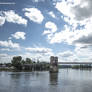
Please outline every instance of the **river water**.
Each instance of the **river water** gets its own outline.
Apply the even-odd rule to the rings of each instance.
[[[39,72],[35,71],[37,72],[0,72],[0,92],[92,92],[92,71],[90,70],[85,70],[69,69],[59,69],[59,73],[54,73],[50,74],[48,71]]]

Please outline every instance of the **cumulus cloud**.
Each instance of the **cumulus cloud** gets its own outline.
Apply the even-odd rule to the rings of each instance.
[[[70,31],[71,29],[69,26],[65,25],[64,28],[64,30],[62,30],[59,32],[57,32],[51,37],[50,42],[51,44],[56,43],[60,43],[64,42],[70,45],[76,45],[80,44],[81,45],[92,45],[91,39],[92,41],[92,35],[91,28],[92,28],[90,24],[90,26],[88,25],[89,26],[86,25],[84,29],[79,29],[81,30],[77,29],[79,30]]]
[[[72,24],[72,28],[73,27],[77,26],[76,27],[79,25],[83,25],[84,23],[84,26],[87,22],[88,21],[89,21],[91,17],[92,19],[92,11],[91,13],[92,5],[92,1],[90,0],[66,0],[68,1],[62,0],[64,1],[58,2],[56,4],[56,9],[62,13],[66,20],[64,21],[69,20],[67,21],[71,26]]]
[[[45,24],[45,28],[48,29],[49,32],[47,33],[53,33],[57,31],[57,27],[56,24],[50,21],[49,21]],[[47,34],[45,32],[46,32],[45,30],[44,33],[42,34]]]
[[[17,32],[14,34],[12,34],[12,38],[13,37],[16,39],[21,39],[25,40],[26,37],[25,36],[26,33],[24,32]]]
[[[85,20],[83,19],[88,18],[92,16],[92,11],[91,13],[92,5],[92,1],[90,0],[66,0],[68,1],[63,0],[62,2],[57,2],[56,7],[60,12],[66,16],[71,18],[75,18],[77,20]]]
[[[63,0],[61,1],[56,3],[56,4],[55,8],[61,13],[61,17],[62,19],[66,24],[62,29],[57,32],[57,31],[53,34],[49,40],[50,45],[51,44],[58,43],[67,43],[69,45],[73,45],[75,48],[73,52],[66,51],[58,54],[58,55],[61,60],[66,62],[67,61],[79,61],[90,62],[92,60],[91,55],[92,57],[92,30],[91,32],[92,28],[92,10],[91,12],[92,6],[92,1],[90,0]]]
[[[1,11],[1,15],[3,16],[0,16],[0,25],[2,25],[6,22],[5,21],[18,24],[27,25],[27,20],[23,18],[16,13],[15,12],[14,10],[11,10],[7,11]]]
[[[44,30],[43,35],[47,35],[48,39],[52,39],[51,38],[56,31],[57,31],[57,27],[56,24],[50,21],[48,21],[45,25],[46,30]]]
[[[16,48],[18,48],[19,50],[20,46],[18,43],[14,43],[10,40],[8,41],[0,41],[0,46],[3,47]]]
[[[86,24],[84,29],[83,29],[78,33],[76,34],[79,35],[73,42],[73,43],[78,44],[88,45],[92,45],[92,41],[91,43],[92,37],[92,30],[91,32],[92,26],[92,18],[89,23]]]
[[[75,35],[75,33],[70,31],[70,26],[69,28],[66,24],[64,27],[64,30],[62,30],[59,32],[55,32],[49,40],[50,45],[51,44],[56,43],[68,42],[67,43],[71,44],[73,39]]]
[[[25,11],[25,16],[27,17],[32,21],[40,24],[40,22],[41,24],[44,18],[43,14],[42,13],[39,9],[35,8],[24,8],[23,11]]]
[[[91,12],[92,6],[92,0],[80,0],[80,3],[79,4],[72,7],[72,9],[76,19],[79,20],[84,20],[86,18],[92,17],[92,10]]]
[[[66,16],[73,17],[73,14],[70,12],[71,8],[67,1],[62,0],[64,1],[60,2],[57,2],[55,8],[56,6],[56,9],[62,13],[62,14]]]
[[[17,14],[12,10],[8,11],[4,11],[3,13],[5,14],[6,21],[9,22],[20,24],[27,25],[27,20],[23,18]]]
[[[50,38],[47,38],[51,44],[54,43],[60,43],[64,42],[70,45],[70,44],[73,45],[79,44],[84,45],[88,44],[91,45],[92,43],[91,44],[92,34],[91,30],[92,28],[92,15],[91,11],[92,5],[92,1],[90,0],[69,0],[65,1],[67,0],[62,0],[61,2],[57,2],[55,8],[56,6],[56,8],[60,13],[61,11],[62,16],[61,18],[67,23],[69,24],[67,25],[68,24],[64,25],[64,28],[58,32],[53,32],[55,33],[51,35]],[[44,31],[44,34],[48,34],[51,32],[47,31]]]

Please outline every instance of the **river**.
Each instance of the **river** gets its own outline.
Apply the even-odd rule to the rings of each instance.
[[[44,71],[38,72],[37,71],[33,72],[3,72],[5,71],[1,72],[0,73],[0,92],[92,92],[92,71],[90,70],[85,70],[69,69],[59,69],[59,73],[53,73],[51,75],[48,71]]]

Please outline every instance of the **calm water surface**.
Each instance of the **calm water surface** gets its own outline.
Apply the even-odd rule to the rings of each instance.
[[[0,72],[0,92],[92,92],[92,71],[90,70],[84,70],[68,69],[59,69],[59,73],[49,74],[49,72],[48,71],[40,72]]]

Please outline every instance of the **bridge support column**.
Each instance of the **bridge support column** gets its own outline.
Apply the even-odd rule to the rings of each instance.
[[[51,56],[50,59],[50,71],[51,73],[55,73],[58,72],[58,57]]]

